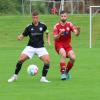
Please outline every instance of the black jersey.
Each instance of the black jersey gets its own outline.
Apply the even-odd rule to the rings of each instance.
[[[43,36],[44,32],[47,30],[47,26],[44,24],[40,22],[39,22],[37,26],[33,26],[35,25],[33,23],[27,27],[25,29],[23,33],[23,36],[29,36],[29,39],[28,46],[33,46],[31,47],[37,48],[44,47],[44,43]]]

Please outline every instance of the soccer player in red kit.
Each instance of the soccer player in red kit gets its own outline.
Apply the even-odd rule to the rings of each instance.
[[[80,27],[76,26],[75,26],[70,22],[66,21],[68,17],[67,13],[65,11],[61,11],[60,14],[60,20],[54,27],[53,33],[54,35],[54,41],[55,41],[54,43],[56,52],[60,55],[60,66],[61,76],[61,80],[63,80],[70,79],[71,77],[69,73],[69,72],[73,66],[73,65],[75,61],[76,57],[71,45],[71,32],[75,33],[76,36],[79,36],[80,32]],[[65,59],[68,58],[69,58],[69,60],[68,64],[66,64]]]

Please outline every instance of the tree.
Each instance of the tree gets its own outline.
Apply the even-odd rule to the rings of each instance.
[[[18,14],[20,10],[20,6],[21,8],[20,3],[21,2],[17,2],[20,0],[0,0],[0,14]]]

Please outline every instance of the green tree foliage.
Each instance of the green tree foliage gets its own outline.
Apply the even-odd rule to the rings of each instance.
[[[22,0],[0,0],[0,14],[18,14],[20,11],[20,9],[21,5],[20,7],[21,2],[20,1]]]
[[[20,14],[23,12],[21,11],[22,9],[21,10],[22,5],[21,7],[22,3],[21,5],[22,1],[22,0],[0,0],[0,15],[5,14]],[[41,2],[32,2],[32,12],[35,8],[36,9],[41,13],[43,14],[44,13],[48,13],[48,10],[47,3]],[[24,5],[25,13],[28,14],[29,14],[29,4],[30,2],[26,0],[23,0],[24,1]]]

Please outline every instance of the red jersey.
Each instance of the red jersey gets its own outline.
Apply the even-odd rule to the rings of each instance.
[[[53,34],[56,35],[58,35],[60,31],[60,29],[65,29],[64,35],[62,35],[59,39],[55,40],[55,44],[60,43],[66,45],[70,45],[71,43],[71,32],[73,32],[75,28],[73,24],[70,22],[66,22],[65,25],[62,25],[60,22],[58,23],[54,26]]]

